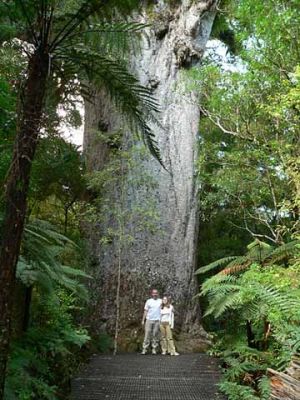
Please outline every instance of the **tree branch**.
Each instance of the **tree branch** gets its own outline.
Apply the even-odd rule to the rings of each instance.
[[[242,135],[240,131],[235,131],[225,128],[220,121],[220,118],[217,116],[215,116],[202,106],[199,106],[200,112],[206,117],[216,126],[224,133],[236,137],[253,142],[254,141],[252,138]]]

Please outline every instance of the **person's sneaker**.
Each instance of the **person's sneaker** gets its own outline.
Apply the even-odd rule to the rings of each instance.
[[[166,352],[164,351],[160,354],[165,355],[166,355]]]
[[[146,351],[144,350],[139,354],[144,355],[146,355]]]
[[[180,354],[177,352],[173,353],[171,353],[171,356],[178,356]]]
[[[156,355],[157,354],[156,350],[153,349],[152,352],[153,355]]]

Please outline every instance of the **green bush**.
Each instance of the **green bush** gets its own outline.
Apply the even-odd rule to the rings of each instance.
[[[293,354],[300,350],[300,289],[299,246],[298,242],[294,241],[267,252],[261,263],[255,262],[247,263],[250,258],[254,259],[253,253],[234,259],[240,262],[233,264],[232,259],[227,259],[220,272],[209,278],[202,285],[202,295],[206,297],[208,304],[205,315],[211,315],[218,320],[221,328],[216,333],[216,342],[211,352],[223,359],[224,379],[219,388],[232,400],[239,399],[245,400],[269,399],[268,379],[266,373],[268,368],[283,370],[289,363]],[[210,264],[202,269],[218,267],[221,261]],[[277,266],[278,261],[284,263]]]
[[[93,338],[93,344],[98,352],[103,353],[109,352],[109,351],[113,350],[113,346],[114,346],[112,337],[107,334],[108,333],[102,332],[104,333],[100,333],[97,337]]]
[[[70,378],[78,366],[78,350],[90,339],[85,329],[76,326],[71,315],[77,308],[74,296],[60,290],[53,295],[45,298],[35,292],[32,308],[32,319],[30,328],[21,338],[13,343],[8,369],[8,376],[6,384],[6,400],[16,399],[21,400],[55,400],[62,397],[61,390],[68,386]]]

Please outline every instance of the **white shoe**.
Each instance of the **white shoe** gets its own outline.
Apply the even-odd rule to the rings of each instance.
[[[163,352],[160,354],[165,355],[166,355],[166,352]]]
[[[156,350],[153,349],[152,351],[152,355],[156,355],[157,354]]]
[[[171,353],[171,356],[178,356],[180,354],[177,352],[173,353]]]
[[[139,354],[144,355],[146,355],[147,354],[145,350],[144,350]]]

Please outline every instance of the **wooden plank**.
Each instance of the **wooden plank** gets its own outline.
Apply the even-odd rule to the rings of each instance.
[[[270,400],[300,400],[300,357],[297,353],[293,358],[288,368],[284,372],[280,372],[272,369],[268,369],[268,375],[270,378],[271,392],[270,396]]]

